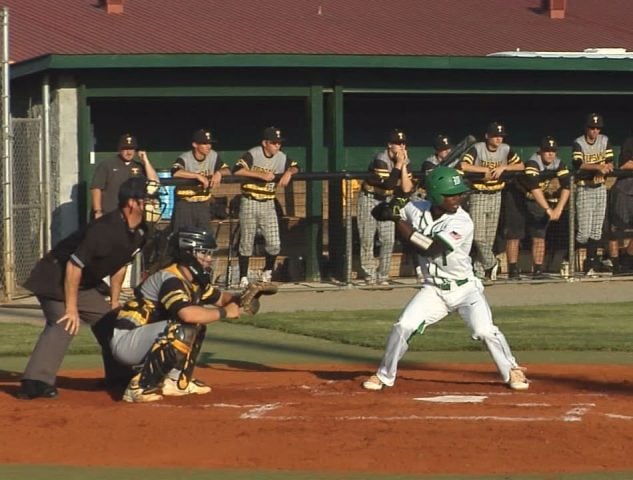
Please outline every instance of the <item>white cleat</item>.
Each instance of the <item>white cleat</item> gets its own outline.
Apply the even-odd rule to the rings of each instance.
[[[129,403],[147,403],[161,400],[163,397],[154,391],[146,391],[139,386],[140,374],[132,378],[123,395],[122,400]]]
[[[511,369],[510,373],[510,377],[507,383],[510,389],[519,391],[523,390],[527,390],[529,388],[529,384],[524,372],[524,369],[520,367],[516,367]]]
[[[264,283],[271,283],[272,281],[272,270],[264,270],[262,274],[261,281]]]
[[[378,375],[372,375],[370,378],[362,383],[362,387],[367,390],[376,391],[382,390],[385,385],[384,384],[377,376]]]
[[[186,388],[182,389],[178,387],[178,381],[167,378],[164,382],[162,390],[163,395],[168,396],[183,396],[193,394],[203,395],[212,391],[211,387],[196,379],[192,379],[189,383]]]

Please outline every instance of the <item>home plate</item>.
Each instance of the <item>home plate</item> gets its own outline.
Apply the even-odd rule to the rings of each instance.
[[[482,403],[488,396],[476,395],[440,395],[442,396],[426,397],[422,397],[414,398],[414,400],[438,403]]]

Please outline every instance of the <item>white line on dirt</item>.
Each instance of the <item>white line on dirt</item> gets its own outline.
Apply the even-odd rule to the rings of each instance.
[[[441,396],[425,397],[419,397],[413,398],[413,400],[434,403],[483,403],[487,396],[483,395],[439,395]]]
[[[282,404],[277,402],[272,404],[266,404],[262,405],[252,408],[248,411],[240,415],[240,419],[258,419],[262,417],[265,413],[279,408]]]
[[[633,416],[624,415],[616,414],[612,414],[606,413],[603,415],[609,418],[625,420],[633,420]]]

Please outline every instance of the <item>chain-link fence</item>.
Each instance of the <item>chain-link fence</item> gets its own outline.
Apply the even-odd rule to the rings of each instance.
[[[45,205],[42,178],[42,152],[41,119],[37,118],[29,119],[12,119],[12,129],[13,199],[12,212],[14,264],[14,283],[8,291],[10,296],[16,296],[26,293],[20,286],[27,278],[34,264],[44,254],[44,211]]]
[[[37,118],[29,119],[11,119],[11,135],[9,163],[2,165],[2,174],[8,168],[10,184],[4,186],[12,192],[11,203],[7,210],[8,216],[3,223],[2,249],[3,253],[2,274],[3,281],[2,290],[5,300],[28,294],[21,286],[28,276],[35,263],[44,254],[44,228],[43,217],[44,207],[42,187],[41,134],[41,120]],[[5,230],[9,230],[11,235],[5,236]]]

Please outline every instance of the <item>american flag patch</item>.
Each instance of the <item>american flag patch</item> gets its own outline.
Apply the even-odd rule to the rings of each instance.
[[[462,238],[462,236],[456,232],[455,231],[451,231],[449,234],[453,239],[457,240],[461,240]]]

